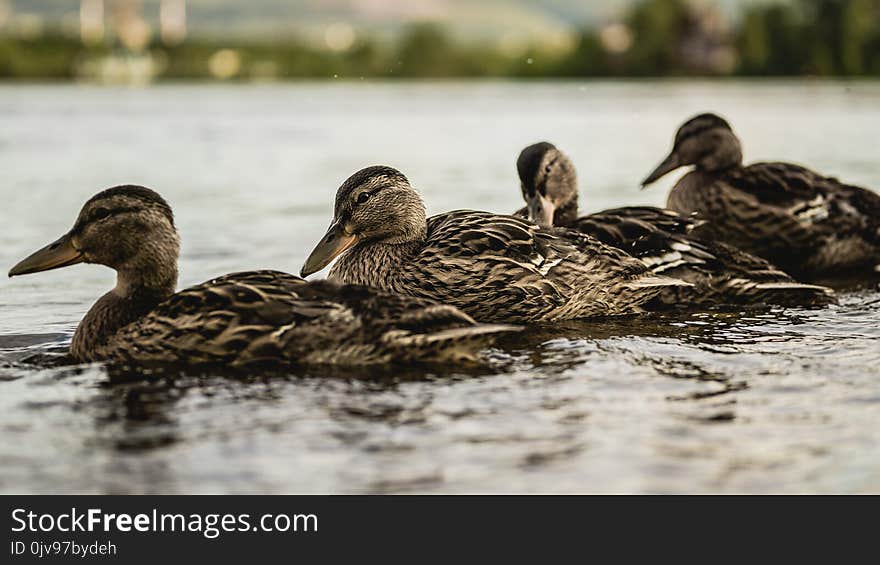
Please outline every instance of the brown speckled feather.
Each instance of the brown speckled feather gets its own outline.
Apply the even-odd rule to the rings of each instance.
[[[639,261],[616,249],[578,232],[553,228],[545,229],[519,218],[475,211],[459,210],[435,216],[427,220],[427,234],[424,240],[400,245],[375,244],[358,246],[342,255],[331,271],[330,278],[340,281],[373,285],[393,292],[428,298],[455,306],[483,322],[549,321],[640,312],[664,289],[685,284],[680,281],[655,276]]]
[[[836,301],[833,292],[825,287],[800,283],[765,260],[724,244],[698,238],[692,232],[704,223],[693,216],[685,216],[673,210],[645,206],[616,208],[580,217],[563,219],[561,225],[589,235],[608,245],[615,247],[640,260],[655,274],[673,277],[691,283],[692,287],[671,287],[660,294],[660,302],[672,306],[735,306],[772,304],[788,306],[829,304]],[[516,215],[526,215],[527,211],[521,208]]]
[[[655,273],[675,277],[693,284],[692,288],[680,287],[664,295],[663,300],[669,304],[710,306],[717,305],[749,305],[774,304],[790,306],[827,304],[835,301],[834,293],[825,287],[800,283],[767,261],[728,245],[699,238],[693,232],[701,226],[702,222],[666,209],[646,207],[625,207],[601,212],[578,218],[570,227],[591,235],[640,259]]]
[[[791,273],[808,277],[840,269],[870,268],[880,263],[880,195],[863,188],[843,184],[835,179],[821,176],[803,167],[786,163],[759,163],[745,167],[735,167],[721,173],[691,172],[680,181],[670,194],[668,206],[684,212],[694,212],[708,221],[696,231],[700,236],[726,242],[766,258]]]
[[[471,318],[454,308],[415,298],[383,294],[361,286],[341,286],[325,281],[307,282],[298,277],[277,271],[259,271],[230,274],[180,291],[160,304],[144,317],[123,328],[92,354],[94,360],[199,364],[216,363],[235,365],[258,362],[293,364],[367,364],[397,361],[439,361],[471,358],[497,334],[516,329],[509,326],[478,325]]]

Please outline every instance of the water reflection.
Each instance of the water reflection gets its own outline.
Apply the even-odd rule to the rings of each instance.
[[[514,399],[518,390],[566,389],[564,383],[584,378],[605,381],[633,374],[694,383],[681,391],[675,389],[662,397],[669,402],[694,404],[684,417],[695,422],[718,423],[736,420],[736,395],[749,389],[748,379],[734,367],[717,361],[721,358],[746,354],[763,358],[759,348],[803,340],[804,334],[794,328],[812,325],[826,315],[807,310],[770,310],[763,312],[697,312],[566,323],[555,326],[536,326],[487,352],[485,365],[449,370],[442,367],[376,368],[325,368],[279,369],[250,372],[165,367],[139,368],[68,367],[42,374],[42,378],[91,389],[87,399],[75,407],[92,418],[93,434],[83,440],[91,448],[129,454],[165,450],[193,435],[193,430],[181,430],[181,413],[221,411],[247,404],[270,410],[284,406],[287,395],[309,391],[315,406],[331,421],[358,425],[340,427],[330,434],[340,444],[370,452],[406,452],[417,448],[411,444],[377,442],[361,425],[426,426],[437,419],[468,422],[493,415],[506,395]],[[58,340],[39,335],[18,336],[4,343],[2,379],[20,379],[36,366],[63,362]],[[584,449],[578,435],[567,433],[541,439],[547,446],[526,452],[520,466],[533,468]],[[560,423],[582,426],[589,416],[578,394],[544,397],[535,407],[546,414],[561,412]],[[462,382],[492,383],[492,399],[482,408],[472,405],[442,406],[442,395]],[[529,443],[529,436],[517,427],[499,434],[476,433],[467,437],[468,444]],[[422,485],[435,479],[421,477],[397,483],[371,483],[376,492]],[[23,415],[41,411],[51,405],[26,400],[19,407]],[[280,433],[286,426],[276,423],[266,429]],[[252,428],[254,422],[242,422],[242,431]]]

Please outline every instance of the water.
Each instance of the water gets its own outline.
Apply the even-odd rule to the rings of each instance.
[[[842,294],[840,306],[825,309],[689,315],[567,325],[500,345],[486,369],[425,375],[392,373],[371,380],[346,373],[230,377],[204,376],[112,382],[101,367],[35,368],[21,359],[62,349],[88,306],[114,282],[108,268],[82,266],[0,282],[0,491],[36,493],[453,492],[879,492],[880,479],[880,293],[871,287]],[[68,229],[84,200],[100,189],[119,183],[141,183],[162,192],[176,210],[182,240],[181,285],[235,270],[270,267],[296,272],[329,222],[333,193],[346,176],[366,164],[385,163],[401,168],[424,195],[431,213],[461,207],[509,211],[521,206],[514,164],[521,147],[545,138],[571,153],[580,172],[583,207],[588,211],[626,204],[661,204],[676,175],[646,193],[635,187],[665,154],[679,122],[699,111],[714,110],[728,117],[744,141],[746,158],[798,160],[857,184],[880,188],[876,135],[880,128],[880,83],[742,83],[622,82],[618,83],[335,83],[251,86],[165,86],[146,89],[117,89],[82,86],[0,86],[0,197],[3,201],[0,264],[4,269]]]

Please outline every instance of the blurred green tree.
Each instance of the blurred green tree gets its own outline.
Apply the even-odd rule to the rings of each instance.
[[[416,23],[405,29],[395,41],[385,42],[361,34],[347,50],[334,51],[304,37],[290,36],[228,41],[196,36],[171,48],[156,42],[150,47],[163,77],[193,79],[212,78],[210,59],[224,48],[233,51],[237,70],[227,78],[241,80],[277,78],[341,78],[380,77],[425,78],[493,76],[524,77],[659,76],[737,74],[741,76],[778,76],[811,74],[823,76],[880,76],[880,0],[772,0],[744,3],[740,17],[729,21],[711,0],[638,0],[617,20],[579,30],[568,48],[538,39],[512,50],[502,42],[464,41],[437,23]],[[128,51],[110,38],[98,45],[86,45],[60,28],[44,30],[38,37],[26,37],[6,31],[0,38],[0,77],[37,79],[70,78],[99,67],[108,56],[127,57]],[[730,33],[731,21],[737,27]]]
[[[615,70],[620,70],[620,58],[608,53],[603,46],[596,31],[589,29],[582,29],[579,34],[573,50],[556,65],[555,74],[562,76],[605,76],[615,74]]]
[[[391,67],[393,74],[408,77],[442,77],[456,75],[459,62],[459,54],[447,33],[438,25],[431,23],[418,23],[406,30],[397,48],[396,59]]]
[[[809,55],[804,48],[803,41],[806,30],[797,9],[792,4],[773,4],[769,5],[754,5],[748,8],[744,16],[738,32],[737,45],[740,60],[739,73],[746,75],[784,75],[799,74],[807,70]]]
[[[628,73],[639,75],[658,75],[681,74],[682,68],[678,48],[681,39],[685,32],[688,21],[688,6],[685,0],[645,0],[633,8],[625,22],[633,34],[633,46],[626,55]]]

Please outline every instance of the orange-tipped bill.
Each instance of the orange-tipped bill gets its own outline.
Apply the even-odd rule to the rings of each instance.
[[[643,189],[663,176],[680,167],[681,163],[675,152],[672,152],[642,183],[642,187]]]
[[[548,227],[553,225],[554,215],[556,207],[549,198],[535,191],[534,195],[527,200],[527,207],[530,220],[544,227]]]
[[[300,275],[304,277],[319,271],[325,267],[334,259],[357,243],[357,236],[352,234],[348,234],[345,230],[338,222],[334,222],[309,256],[301,270]]]
[[[74,245],[71,234],[66,234],[54,242],[40,249],[18,263],[8,273],[9,277],[45,271],[68,266],[83,262],[85,257]]]

